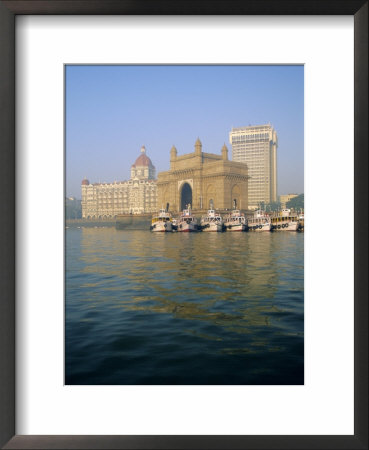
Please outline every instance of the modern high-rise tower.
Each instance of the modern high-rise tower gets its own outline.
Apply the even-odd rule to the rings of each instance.
[[[249,209],[254,209],[258,208],[261,202],[268,203],[277,201],[277,149],[278,145],[277,134],[272,125],[265,125],[251,126],[236,128],[232,128],[229,137],[232,148],[232,160],[246,163],[248,167],[248,173],[250,177],[248,191],[248,201]]]

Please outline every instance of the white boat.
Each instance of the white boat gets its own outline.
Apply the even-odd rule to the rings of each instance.
[[[246,229],[246,219],[243,213],[242,212],[241,214],[239,210],[234,209],[229,215],[225,216],[224,220],[224,224],[227,231],[245,231]]]
[[[202,217],[201,220],[201,230],[207,232],[222,232],[224,229],[223,220],[220,214],[215,212],[215,210],[211,209],[210,211],[209,209],[207,215]]]
[[[180,232],[192,232],[197,231],[197,220],[192,214],[190,209],[186,209],[182,211],[182,213],[177,222],[177,231]]]
[[[301,227],[298,216],[291,216],[291,211],[288,209],[284,209],[280,215],[272,218],[272,222],[273,230],[278,231],[298,231]]]
[[[263,211],[259,210],[255,212],[254,217],[248,220],[247,229],[250,231],[270,231],[273,229],[270,217]]]
[[[150,230],[156,232],[171,232],[172,230],[172,218],[170,213],[164,209],[160,209],[159,213],[153,215],[151,223]]]
[[[284,217],[282,218],[278,218],[279,220],[274,221],[273,219],[273,230],[278,231],[298,231],[300,227],[300,224],[298,219],[293,217],[289,217],[289,218]],[[284,220],[280,220],[281,219],[285,219]]]

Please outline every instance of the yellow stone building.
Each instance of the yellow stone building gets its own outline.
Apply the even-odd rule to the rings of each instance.
[[[212,206],[216,209],[231,209],[235,206],[239,209],[248,209],[248,169],[245,163],[228,161],[228,150],[225,144],[221,150],[221,155],[203,152],[201,141],[197,139],[194,152],[178,156],[177,149],[173,146],[170,152],[170,170],[158,174],[157,186],[158,192],[158,207],[166,207],[167,203],[171,211],[180,211],[191,205],[192,210],[206,210]]]

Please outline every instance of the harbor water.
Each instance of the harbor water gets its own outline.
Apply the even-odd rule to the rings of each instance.
[[[65,383],[79,385],[188,385],[205,384],[228,385],[292,385],[304,383],[304,234],[295,232],[263,233],[155,233],[141,230],[119,230],[107,228],[70,228],[66,230],[65,367]]]

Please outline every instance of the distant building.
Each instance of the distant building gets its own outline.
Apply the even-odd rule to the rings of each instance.
[[[286,208],[286,204],[293,198],[297,197],[299,195],[297,194],[287,194],[285,195],[280,195],[280,196],[279,200],[281,204],[281,208],[284,209]]]
[[[189,205],[195,210],[207,209],[211,207],[217,209],[231,209],[235,206],[240,209],[247,209],[248,187],[248,170],[245,164],[234,162],[228,160],[228,148],[224,145],[221,150],[221,154],[206,153],[202,151],[202,145],[199,139],[196,140],[194,152],[178,156],[177,149],[173,146],[170,152],[170,170],[158,174],[158,207],[166,207],[168,203],[170,211],[179,211],[184,209]]]
[[[81,217],[81,200],[79,200],[73,197],[67,197],[65,200],[65,217],[67,220],[74,219],[80,219]]]
[[[277,148],[278,146],[277,133],[271,125],[260,125],[258,126],[252,126],[236,128],[232,128],[229,137],[232,148],[232,161],[243,162],[247,164],[250,178],[248,192],[248,199],[249,209],[258,209],[260,202],[269,203],[277,201]]]
[[[131,176],[128,181],[124,181],[109,183],[95,183],[91,184],[87,179],[82,180],[81,190],[82,192],[82,218],[112,218],[120,214],[134,214],[151,213],[157,210],[157,187],[155,177],[155,168],[150,159],[146,154],[146,149],[142,146],[141,153],[131,167]]]

